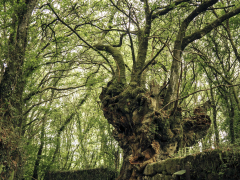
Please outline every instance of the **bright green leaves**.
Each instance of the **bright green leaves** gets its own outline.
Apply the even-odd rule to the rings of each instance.
[[[169,9],[170,7],[171,9],[175,7],[175,3],[173,3],[169,5]]]

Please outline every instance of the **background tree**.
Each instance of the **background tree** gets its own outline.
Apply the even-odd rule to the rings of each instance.
[[[8,167],[4,176],[7,177],[14,176],[14,172],[16,177],[20,178],[23,164],[20,147],[21,147],[21,138],[22,124],[24,123],[24,119],[22,114],[23,102],[23,97],[24,85],[26,84],[25,75],[23,71],[23,67],[25,59],[25,54],[27,46],[28,32],[28,27],[31,17],[32,13],[37,1],[35,0],[31,0],[26,2],[12,1],[1,1],[1,11],[3,12],[3,16],[1,18],[1,25],[4,29],[1,33],[2,38],[1,47],[1,64],[0,93],[1,123],[0,125],[2,130],[1,133],[2,138],[0,151],[1,157],[1,163]],[[7,137],[5,142],[3,137]]]

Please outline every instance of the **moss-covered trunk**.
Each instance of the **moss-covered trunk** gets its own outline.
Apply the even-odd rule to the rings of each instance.
[[[162,111],[164,94],[159,92],[164,92],[159,85],[153,82],[150,91],[138,85],[137,83],[133,82],[127,85],[120,84],[117,80],[112,80],[105,89],[103,88],[100,98],[102,102],[102,108],[105,116],[109,123],[113,125],[114,128],[113,133],[114,138],[118,141],[124,153],[124,160],[118,180],[141,179],[142,175],[142,171],[146,164],[153,162],[157,160],[162,160],[170,157],[181,146],[191,145],[204,136],[210,125],[210,118],[204,114],[200,114],[190,119],[182,119],[181,112],[181,108],[177,108],[173,116],[169,116],[172,112]]]
[[[21,2],[12,2],[11,6],[15,8],[13,9],[9,8],[9,14],[11,14],[11,32],[6,40],[8,45],[6,52],[4,55],[7,60],[5,66],[3,77],[0,83],[0,115],[1,119],[0,126],[1,127],[0,134],[0,162],[3,166],[1,177],[8,179],[21,179],[23,171],[23,163],[21,149],[21,128],[23,120],[22,113],[23,102],[22,95],[24,90],[25,82],[23,68],[24,61],[26,48],[27,44],[27,36],[29,21],[31,17],[32,12],[36,4],[37,0],[30,0],[25,3]]]
[[[145,24],[143,28],[138,28],[137,35],[138,43],[137,56],[135,59],[134,46],[131,45],[133,64],[131,72],[131,79],[129,84],[126,83],[125,77],[124,60],[118,50],[108,45],[98,44],[95,46],[98,50],[105,51],[111,54],[115,61],[117,69],[111,82],[109,82],[106,88],[103,88],[100,98],[104,115],[110,124],[114,126],[113,136],[118,142],[124,153],[124,162],[118,180],[141,179],[143,167],[147,164],[158,160],[162,160],[170,157],[179,147],[190,146],[194,144],[197,140],[205,136],[211,122],[209,116],[206,115],[206,111],[198,111],[205,108],[200,106],[196,111],[194,116],[183,119],[181,113],[181,109],[178,105],[179,92],[181,80],[181,60],[182,52],[188,44],[195,40],[200,38],[211,31],[212,28],[218,26],[218,23],[213,22],[213,26],[209,27],[200,31],[201,35],[200,37],[194,33],[186,37],[185,34],[190,22],[209,7],[217,3],[217,0],[206,1],[200,5],[187,16],[181,24],[174,44],[173,57],[169,84],[162,87],[155,82],[151,82],[150,86],[150,90],[147,90],[142,75],[152,61],[147,62],[147,57],[148,43],[151,32],[151,26],[152,20],[162,13],[167,14],[168,10],[153,14],[147,0],[144,0]]]

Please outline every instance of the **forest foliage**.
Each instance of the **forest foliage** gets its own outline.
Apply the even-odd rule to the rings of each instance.
[[[234,143],[239,140],[240,122],[239,74],[240,64],[240,33],[239,20],[240,4],[239,0],[204,1],[196,0],[165,0],[161,1],[147,0],[103,0],[72,0],[68,1],[46,0],[2,0],[0,4],[0,117],[0,175],[3,179],[11,177],[18,171],[18,160],[21,159],[21,175],[26,179],[43,179],[48,170],[64,170],[87,169],[102,167],[108,167],[120,171],[123,155],[122,151],[112,134],[114,127],[105,119],[102,108],[102,103],[99,96],[103,89],[114,76],[119,76],[127,85],[134,77],[133,67],[142,73],[145,88],[149,91],[151,82],[157,82],[160,86],[169,82],[172,74],[171,70],[174,61],[173,50],[180,35],[183,22],[193,10],[205,3],[213,2],[207,9],[193,18],[184,32],[181,56],[177,68],[179,93],[167,102],[176,100],[182,108],[183,117],[191,117],[195,107],[202,106],[204,102],[210,100],[213,104],[207,109],[207,113],[211,118],[211,126],[205,138],[200,141],[198,145],[217,148],[219,144],[226,142]],[[137,49],[145,38],[140,36],[145,33],[142,29],[146,24],[146,16],[148,12],[151,17],[151,31],[149,30],[145,49]],[[142,64],[136,60],[146,49],[146,58]],[[151,11],[147,12],[148,7]]]

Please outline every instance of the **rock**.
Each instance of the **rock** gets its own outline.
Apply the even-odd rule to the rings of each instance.
[[[144,173],[142,174],[149,176],[149,175],[153,175],[156,174],[155,167],[153,166],[157,163],[150,163],[152,164],[148,164],[144,170]]]
[[[161,161],[161,162],[154,163],[153,167],[154,165],[154,169],[157,173],[161,173],[166,170],[165,164],[163,162],[165,161]]]

